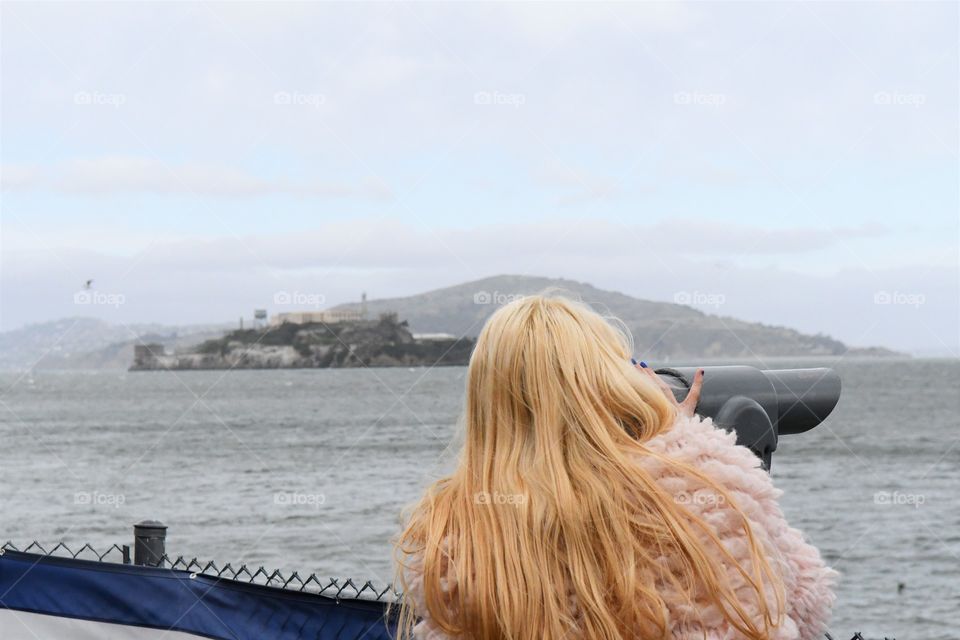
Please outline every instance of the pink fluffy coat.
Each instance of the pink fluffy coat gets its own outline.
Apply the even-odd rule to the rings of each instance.
[[[714,426],[711,419],[680,418],[671,429],[645,442],[648,448],[678,461],[693,465],[725,489],[750,521],[752,532],[765,549],[772,567],[782,578],[785,588],[785,610],[781,624],[775,628],[770,640],[811,640],[821,637],[826,627],[835,597],[831,588],[838,574],[826,566],[816,548],[806,542],[801,532],[789,526],[778,503],[781,494],[750,450],[735,443],[735,435]],[[636,460],[668,491],[711,526],[726,548],[746,567],[749,559],[747,537],[733,508],[713,492],[702,488],[653,456],[642,456]],[[735,640],[743,636],[725,620],[717,608],[706,600],[695,603],[700,622],[683,622],[692,619],[690,607],[668,593],[663,593],[669,609],[673,639]],[[415,570],[420,561],[415,557],[407,577],[409,581],[408,595],[421,619],[413,631],[419,640],[451,640],[432,622],[423,600],[422,578]],[[757,613],[756,596],[739,573],[731,570],[731,582],[748,612]],[[455,586],[447,583],[445,591]]]

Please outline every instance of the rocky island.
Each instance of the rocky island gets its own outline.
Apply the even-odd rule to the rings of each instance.
[[[357,367],[467,365],[474,343],[473,339],[442,336],[418,338],[411,333],[406,321],[400,321],[395,313],[382,313],[377,320],[355,319],[333,322],[285,322],[267,327],[230,331],[220,338],[208,340],[186,351],[168,354],[162,344],[139,345],[135,349],[131,371],[160,370],[260,369],[299,368],[340,368]]]

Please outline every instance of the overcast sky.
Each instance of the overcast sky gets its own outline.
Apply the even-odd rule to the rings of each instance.
[[[2,5],[2,178],[0,330],[68,316],[91,315],[114,321],[182,324],[231,320],[261,306],[277,312],[276,292],[300,292],[328,305],[358,298],[404,295],[506,272],[565,277],[655,300],[689,299],[705,311],[830,334],[850,343],[956,355],[960,338],[957,3],[522,4],[40,3]],[[77,305],[74,295],[89,278],[97,295]]]

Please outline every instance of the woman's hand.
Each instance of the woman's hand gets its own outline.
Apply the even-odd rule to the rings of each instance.
[[[704,369],[698,369],[695,375],[688,393],[682,402],[677,402],[673,392],[669,386],[655,373],[653,369],[642,363],[635,365],[636,368],[649,377],[665,394],[668,399],[677,409],[679,415],[687,417],[693,417],[700,396],[704,375]]]

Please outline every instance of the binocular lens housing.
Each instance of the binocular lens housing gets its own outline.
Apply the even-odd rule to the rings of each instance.
[[[780,434],[794,434],[806,432],[819,424],[828,417],[838,403],[841,391],[841,382],[838,374],[831,368],[764,370],[749,366],[748,365],[666,368],[655,369],[656,374],[670,387],[678,401],[686,396],[697,370],[701,368],[705,370],[704,381],[696,411],[700,415],[711,417],[717,425],[736,432],[738,443],[748,447],[762,459],[766,468],[770,468],[772,454],[776,449]]]

